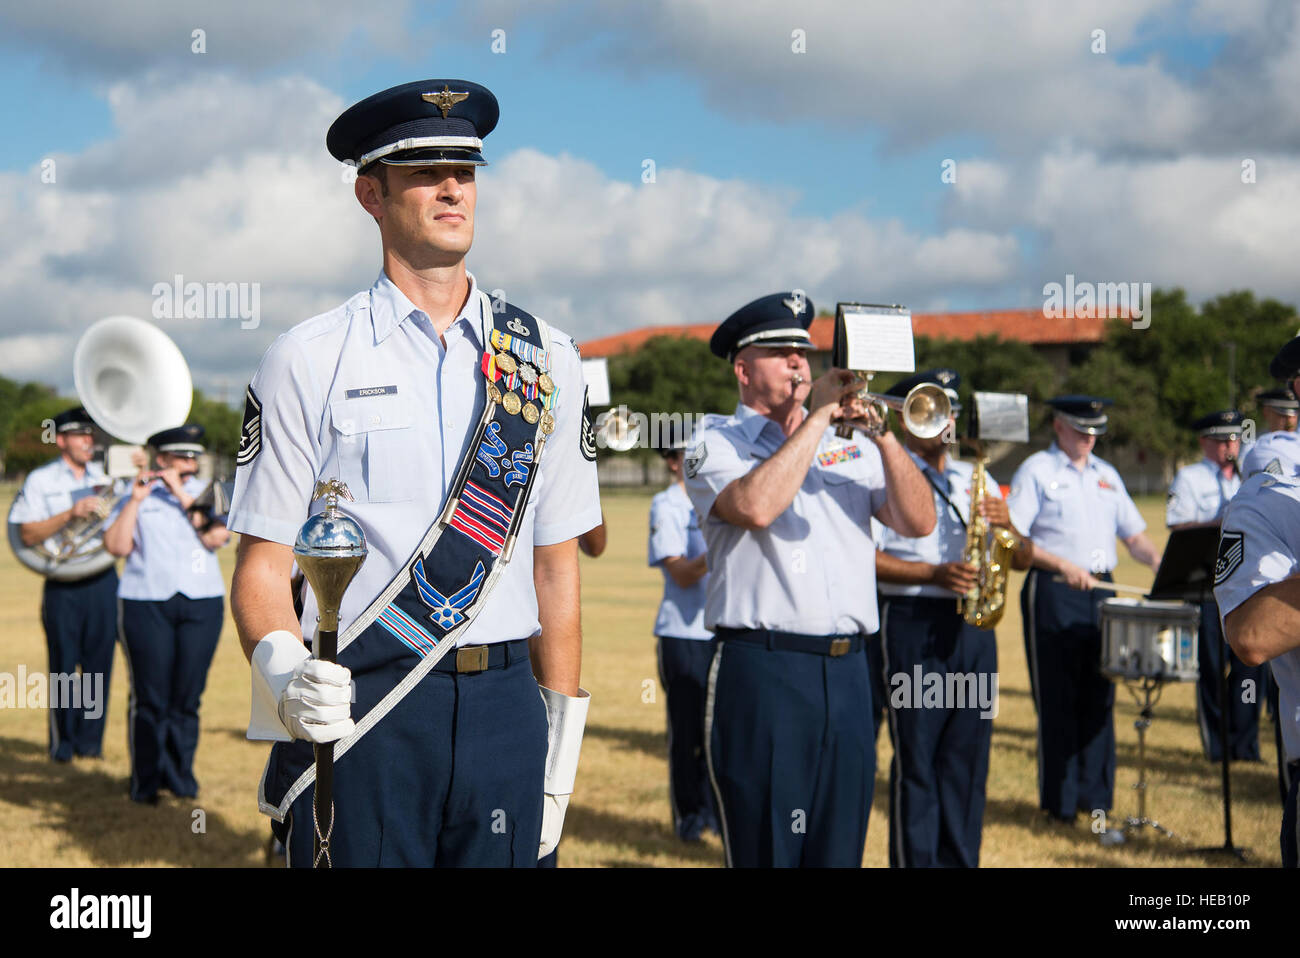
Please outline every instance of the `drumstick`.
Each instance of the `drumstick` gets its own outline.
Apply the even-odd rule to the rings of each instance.
[[[1094,588],[1124,592],[1145,596],[1150,593],[1150,587],[1140,587],[1136,586],[1097,580],[1097,584]],[[1067,582],[1066,577],[1058,575],[1053,577],[1053,582]]]

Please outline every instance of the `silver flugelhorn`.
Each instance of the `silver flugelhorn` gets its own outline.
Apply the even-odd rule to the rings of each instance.
[[[616,452],[628,451],[636,447],[640,440],[640,424],[627,411],[623,406],[608,410],[602,416],[603,420],[596,434],[602,445]]]
[[[158,431],[183,424],[189,414],[193,392],[191,375],[181,352],[167,335],[148,322],[123,315],[98,320],[80,337],[74,355],[74,380],[79,400],[99,427],[114,437],[139,445]],[[15,555],[22,564],[46,578],[73,582],[105,571],[116,559],[103,548],[102,534],[118,498],[113,500],[111,482],[94,488],[93,494],[105,500],[98,511],[82,519],[74,519],[48,540],[29,547],[22,542],[20,524],[8,522],[8,540]]]
[[[947,427],[951,414],[951,402],[942,387],[931,383],[922,383],[913,388],[902,398],[885,394],[862,391],[857,397],[876,406],[882,422],[876,431],[862,430],[870,435],[880,435],[885,429],[884,423],[890,409],[899,412],[907,429],[919,438],[933,438],[942,434]]]

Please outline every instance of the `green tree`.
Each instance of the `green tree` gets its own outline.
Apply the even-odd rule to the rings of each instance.
[[[57,457],[60,453],[52,441],[53,433],[52,419],[59,413],[78,404],[76,399],[57,396],[52,390],[45,390],[46,394],[27,399],[14,408],[9,423],[9,434],[5,444],[5,469],[8,476],[24,473]]]
[[[707,343],[695,339],[664,334],[649,338],[640,348],[610,358],[608,366],[613,406],[625,405],[630,412],[640,412],[648,417],[655,413],[672,413],[691,414],[731,412],[737,403],[736,383],[730,365],[720,360],[709,351]],[[655,455],[650,449],[638,449],[629,454],[641,457]]]
[[[1183,289],[1155,290],[1147,314],[1151,324],[1145,329],[1131,327],[1125,320],[1110,321],[1104,343],[1067,377],[1066,390],[1106,396],[1117,400],[1110,412],[1113,444],[1134,446],[1158,457],[1167,464],[1196,455],[1197,443],[1189,424],[1206,413],[1227,408],[1233,399],[1248,418],[1258,414],[1253,395],[1274,384],[1267,372],[1268,363],[1279,347],[1297,333],[1296,308],[1271,299],[1260,301],[1249,291],[1230,292],[1208,301],[1198,310],[1187,302]],[[1229,343],[1236,343],[1235,396],[1229,373]]]
[[[193,394],[192,407],[186,422],[202,425],[206,431],[205,444],[209,452],[219,456],[233,457],[238,449],[242,420],[242,413],[231,408],[224,403],[204,396],[199,390],[195,389]]]

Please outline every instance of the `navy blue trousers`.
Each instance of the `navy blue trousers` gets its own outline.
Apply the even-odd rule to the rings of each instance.
[[[1300,868],[1300,760],[1288,764],[1289,791],[1284,806],[1280,838],[1282,864],[1284,868]]]
[[[83,685],[82,703],[86,703],[85,690],[91,676],[102,675],[102,701],[95,703],[95,709],[59,707],[50,709],[49,750],[51,758],[66,762],[75,755],[97,756],[101,754],[117,627],[116,599],[118,579],[115,567],[83,580],[68,582],[45,579],[41,615],[46,637],[50,672],[60,675],[71,675],[80,668]],[[89,717],[90,712],[99,712],[96,717]]]
[[[875,752],[871,715],[871,685],[862,637],[855,638],[856,650],[837,657],[798,651],[785,651],[720,635],[711,670],[706,728],[709,766],[721,818],[727,864],[736,867],[860,867],[874,788]]]
[[[220,596],[193,600],[179,593],[162,601],[121,600],[122,635],[131,681],[128,721],[128,741],[131,757],[130,795],[137,802],[154,798],[162,787],[181,797],[195,797],[199,787],[192,770],[199,737],[199,706],[222,627],[225,600]]]
[[[867,636],[865,640],[872,694],[873,741],[878,742],[880,729],[887,715],[888,705],[888,696],[884,666],[884,657],[882,632],[878,631]],[[878,593],[877,609],[881,607],[884,597]]]
[[[1062,820],[1074,820],[1075,812],[1112,809],[1116,759],[1113,718],[1114,686],[1101,672],[1100,602],[1115,593],[1105,590],[1079,591],[1053,579],[1053,573],[1034,568],[1027,576],[1021,596],[1027,658],[1038,719],[1038,770],[1040,807]],[[1109,573],[1097,577],[1108,581]]]
[[[720,831],[705,755],[704,724],[708,676],[717,641],[668,637],[658,637],[658,660],[660,679],[666,698],[670,802],[675,832],[684,841],[697,841],[705,827]]]
[[[893,867],[978,867],[996,695],[997,652],[994,632],[970,627],[956,611],[956,596],[950,599],[927,597],[883,597],[881,611],[885,679],[889,684],[889,713],[895,750],[890,777],[890,862]],[[925,703],[915,678],[918,666],[922,676],[937,675],[947,689],[950,675],[963,677],[962,683],[953,682],[954,698],[937,707]]]
[[[1259,718],[1262,702],[1266,695],[1266,666],[1247,666],[1232,653],[1223,637],[1217,603],[1212,600],[1202,604],[1198,651],[1197,715],[1204,752],[1211,761],[1221,762],[1222,750],[1221,713],[1219,705],[1225,653],[1229,662],[1228,701],[1228,733],[1230,744],[1229,757],[1234,760],[1259,760]],[[1249,691],[1245,692],[1247,682],[1253,683]],[[1249,698],[1250,702],[1242,702],[1243,697]]]
[[[455,651],[449,653],[385,716],[342,756],[336,756],[334,771],[335,825],[331,843],[333,867],[538,867],[548,721],[524,642],[519,642],[509,664],[468,675],[441,670],[455,662]],[[273,824],[273,830],[286,843],[290,866],[312,867],[314,787],[308,786],[294,802],[284,824]],[[310,743],[295,742],[292,747],[310,749]]]

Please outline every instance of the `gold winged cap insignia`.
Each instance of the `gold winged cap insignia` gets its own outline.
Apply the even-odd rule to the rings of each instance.
[[[423,100],[432,103],[440,109],[443,118],[447,118],[449,110],[456,104],[468,98],[470,92],[454,92],[449,90],[449,85],[445,84],[443,91],[430,92],[421,94]]]

